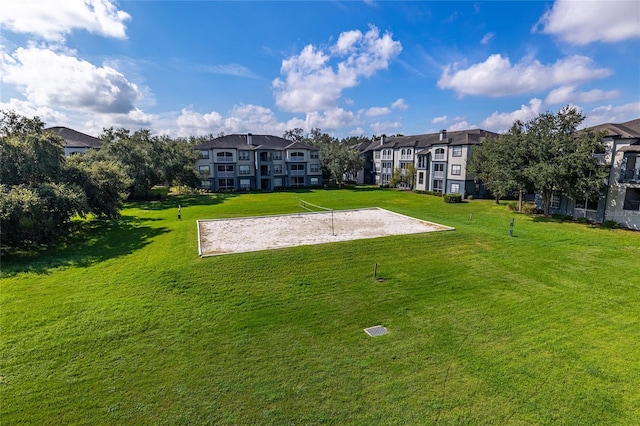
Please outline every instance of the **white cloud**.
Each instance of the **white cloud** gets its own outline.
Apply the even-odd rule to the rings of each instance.
[[[371,107],[364,112],[365,115],[369,117],[374,117],[378,116],[387,115],[391,113],[392,112],[390,108],[386,107]]]
[[[601,68],[593,68],[591,59],[584,56],[571,56],[557,61],[551,65],[544,65],[538,61],[526,59],[516,64],[511,64],[509,58],[504,58],[499,54],[493,54],[484,62],[475,64],[466,69],[458,70],[456,64],[446,66],[437,86],[443,89],[454,89],[460,96],[467,95],[482,95],[495,97],[537,92],[548,89],[555,86],[575,84],[606,77],[612,73],[611,69]]]
[[[79,29],[103,36],[122,39],[126,38],[126,31],[125,22],[132,18],[129,14],[117,8],[116,4],[109,0],[67,0],[61,1],[39,0],[24,0],[20,1],[12,1],[10,6],[5,4],[0,15],[0,25],[8,31],[35,35],[51,41],[62,41],[69,32]]]
[[[615,42],[640,37],[640,7],[636,1],[583,1],[557,0],[551,9],[544,14],[533,29],[536,32],[541,25],[541,32],[554,35],[571,44],[583,45],[595,42]]]
[[[57,111],[45,106],[36,106],[27,101],[19,100],[15,98],[11,98],[8,102],[0,102],[0,110],[11,110],[22,116],[31,117],[38,116],[45,124],[50,123],[55,123],[51,125],[62,123],[68,120],[67,116],[61,112]]]
[[[442,123],[446,123],[447,121],[447,115],[442,115],[444,116],[435,117],[431,122],[434,124]]]
[[[584,127],[589,127],[605,123],[621,123],[635,119],[640,118],[640,101],[617,106],[609,105],[600,106],[591,110],[589,113],[583,112],[586,117],[585,121],[583,123]]]
[[[475,125],[469,124],[467,121],[463,120],[448,126],[448,130],[451,131],[457,131],[473,129],[478,127]]]
[[[397,130],[402,128],[402,123],[398,121],[389,121],[385,122],[376,122],[369,125],[375,134],[389,134],[396,133]]]
[[[509,129],[516,120],[519,120],[523,122],[529,121],[539,115],[542,111],[542,100],[533,97],[529,102],[529,105],[521,105],[520,109],[511,112],[503,113],[494,112],[491,116],[482,121],[481,128],[488,130],[499,132],[503,132]]]
[[[204,71],[216,74],[230,75],[233,76],[249,78],[258,78],[250,69],[244,66],[237,64],[222,64],[224,65],[203,66],[201,67]]]
[[[481,44],[488,44],[491,39],[495,36],[495,34],[494,32],[490,32],[486,34],[485,34],[483,38],[480,40]]]
[[[306,114],[306,129],[319,128],[323,130],[329,130],[340,129],[354,125],[358,122],[358,118],[353,112],[347,111],[341,108],[334,108],[321,113],[317,112],[311,112]]]
[[[598,89],[582,92],[575,92],[575,86],[563,86],[549,92],[545,100],[545,104],[550,105],[573,103],[590,103],[612,99],[620,95],[620,92],[616,90],[609,91],[605,91]]]
[[[400,98],[391,104],[391,108],[397,110],[407,110],[408,108],[408,106],[403,98]]]
[[[110,67],[97,67],[88,62],[66,54],[59,54],[51,50],[33,47],[21,48],[16,50],[12,56],[4,55],[2,81],[16,86],[30,102],[37,106],[61,107],[76,110],[106,113],[120,113],[125,114],[134,109],[134,103],[142,98],[142,93],[135,84],[128,81],[123,74]]]
[[[391,34],[387,33],[381,36],[379,31],[375,26],[371,26],[368,32],[364,34],[357,30],[342,33],[336,43],[326,53],[312,45],[306,46],[299,55],[295,55],[282,61],[281,72],[283,78],[276,78],[272,84],[275,93],[276,105],[289,112],[305,112],[336,109],[337,100],[342,96],[342,90],[358,85],[360,79],[369,77],[379,70],[387,68],[391,60],[397,56],[402,49],[400,42],[393,40]],[[335,57],[344,58],[334,67],[330,61]]]

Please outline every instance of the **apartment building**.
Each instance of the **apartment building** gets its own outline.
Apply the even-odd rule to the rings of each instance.
[[[388,186],[396,168],[400,170],[402,174],[406,175],[408,167],[412,163],[416,173],[413,189],[446,193],[461,193],[465,198],[470,195],[477,197],[483,196],[486,192],[480,183],[474,182],[473,176],[467,175],[466,164],[474,146],[478,145],[487,137],[498,136],[494,133],[480,129],[469,130],[448,132],[444,129],[438,133],[408,136],[381,137],[379,143],[370,144],[363,152],[365,158],[369,157],[372,165],[372,183],[382,186]],[[407,186],[406,183],[399,186]]]
[[[606,188],[599,200],[593,200],[583,199],[573,200],[560,193],[553,193],[550,204],[550,213],[559,213],[573,216],[577,218],[582,217],[595,222],[614,221],[627,228],[640,230],[640,118],[623,123],[607,123],[588,128],[593,131],[600,131],[604,133],[603,140],[606,146],[605,154],[596,154],[601,165],[609,166],[609,175]]]
[[[248,133],[221,136],[193,147],[199,151],[200,156],[196,164],[196,169],[201,177],[201,188],[216,191],[258,190],[267,191],[289,187],[309,187],[322,185],[322,175],[318,148],[304,143],[290,141],[280,137],[265,135],[255,135]]]
[[[55,134],[63,139],[64,156],[68,156],[79,153],[85,153],[92,149],[99,150],[102,145],[102,141],[97,138],[72,129],[65,127],[60,126],[56,127],[52,127],[44,129],[45,132],[50,132]]]

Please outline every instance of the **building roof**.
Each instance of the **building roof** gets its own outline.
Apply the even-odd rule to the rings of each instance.
[[[606,136],[610,136],[624,138],[640,138],[640,118],[623,123],[606,123],[591,127],[586,130],[601,131],[605,131]]]
[[[436,145],[468,145],[479,144],[485,137],[499,136],[496,133],[480,129],[472,129],[461,131],[452,131],[448,132],[441,137],[442,132],[408,136],[395,136],[384,138],[384,143],[377,142],[369,145],[363,152],[390,148],[394,149],[398,148],[411,147],[419,149],[426,149]]]
[[[318,148],[304,143],[291,141],[280,137],[268,135],[240,134],[232,134],[218,137],[194,146],[195,149],[204,150],[220,148],[252,150],[265,149],[283,150],[286,149],[301,149],[318,150]]]
[[[66,127],[52,127],[44,129],[45,131],[54,133],[59,136],[64,140],[63,145],[66,148],[83,148],[100,149],[102,145],[102,141],[100,139]]]

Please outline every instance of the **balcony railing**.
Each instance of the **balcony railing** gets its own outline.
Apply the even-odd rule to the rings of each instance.
[[[234,172],[218,172],[216,176],[220,178],[233,178],[234,176]]]
[[[293,176],[303,176],[305,175],[305,171],[303,170],[291,170],[290,175]]]
[[[621,183],[636,182],[640,181],[640,170],[636,169],[626,169],[628,170],[623,170],[621,171],[620,180]]]
[[[434,157],[435,160],[445,160],[445,154],[435,154]]]
[[[444,178],[444,171],[435,171],[434,174],[434,178]]]
[[[235,159],[232,157],[215,157],[215,162],[218,163],[231,163],[235,162]]]

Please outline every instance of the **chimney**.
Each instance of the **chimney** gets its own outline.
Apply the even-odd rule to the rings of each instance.
[[[442,141],[446,139],[446,133],[447,133],[445,129],[444,129],[440,131],[440,141]]]
[[[253,145],[252,133],[247,133],[247,141],[248,145]]]
[[[380,143],[382,146],[385,142],[385,135],[383,135],[385,134],[381,135],[380,139]]]

